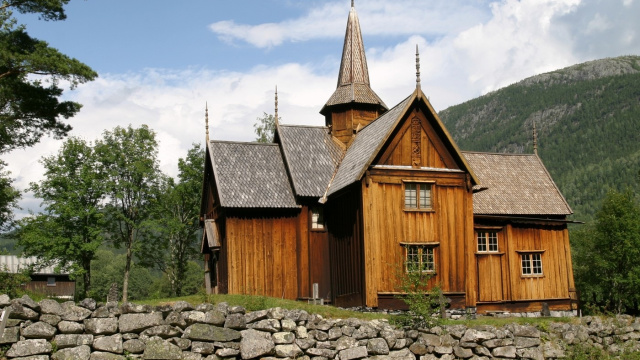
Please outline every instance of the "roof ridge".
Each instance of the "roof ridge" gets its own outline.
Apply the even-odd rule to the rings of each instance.
[[[276,143],[265,143],[254,141],[250,142],[242,141],[222,140],[210,140],[210,143],[234,144],[243,145],[248,145],[269,146],[278,146],[278,144]]]
[[[491,152],[473,151],[461,150],[462,153],[469,154],[477,154],[496,155],[516,156],[536,156],[535,154],[517,153],[509,153]]]

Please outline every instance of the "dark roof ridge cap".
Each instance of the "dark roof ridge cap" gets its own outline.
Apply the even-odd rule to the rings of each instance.
[[[515,156],[531,156],[529,157],[538,156],[535,154],[515,153],[509,153],[491,152],[473,151],[461,150],[461,153],[468,154],[477,154],[494,155]]]
[[[210,140],[210,143],[227,144],[249,145],[268,146],[278,146],[278,144],[276,143],[264,143],[255,141],[249,142],[238,141],[226,140]]]
[[[283,127],[294,127],[307,128],[311,128],[328,129],[328,127],[327,126],[317,125],[311,125],[293,124],[281,124],[278,126]]]

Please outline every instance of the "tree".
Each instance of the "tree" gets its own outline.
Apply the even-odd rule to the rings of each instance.
[[[576,278],[576,282],[582,293],[583,300],[610,311],[621,313],[625,311],[638,312],[640,299],[640,264],[638,260],[640,256],[640,205],[631,190],[619,192],[613,190],[608,193],[596,215],[594,222],[589,224],[582,230],[575,233],[573,240]]]
[[[199,217],[204,167],[204,152],[200,145],[195,144],[188,152],[186,157],[179,159],[178,167],[179,171],[177,182],[172,178],[168,178],[164,184],[164,188],[158,201],[157,214],[159,232],[167,250],[162,252],[153,252],[156,256],[147,258],[154,260],[156,265],[166,274],[171,285],[171,296],[183,296],[183,288],[189,260],[196,259],[199,254],[198,248],[199,242],[198,234],[200,233]]]
[[[254,123],[254,131],[257,136],[256,141],[263,143],[269,143],[273,141],[275,129],[275,116],[263,112],[263,117],[259,117],[256,119],[256,123]]]
[[[105,131],[102,139],[97,142],[95,148],[106,176],[105,185],[108,193],[108,197],[106,210],[110,217],[112,240],[116,247],[124,246],[126,253],[122,290],[122,301],[126,302],[128,298],[129,275],[131,270],[133,256],[138,254],[144,247],[153,248],[151,243],[157,240],[152,224],[153,209],[158,200],[162,175],[160,171],[157,157],[158,145],[155,139],[155,132],[145,125],[135,130],[130,124],[127,128],[117,127],[112,131]]]
[[[43,199],[45,212],[34,217],[26,218],[22,221],[19,244],[27,255],[36,256],[46,262],[54,261],[61,267],[69,271],[75,276],[83,276],[82,298],[91,287],[91,262],[98,248],[102,244],[105,221],[102,203],[106,195],[105,174],[101,171],[95,151],[91,145],[79,138],[69,138],[62,146],[57,155],[43,158],[41,162],[45,169],[44,179],[39,183],[31,183],[30,190],[34,192],[35,196]]]
[[[52,48],[45,42],[29,36],[24,25],[18,25],[12,11],[40,14],[40,19],[47,21],[65,20],[66,16],[64,9],[69,0],[1,0],[0,5],[0,154],[16,149],[35,145],[46,133],[61,139],[71,130],[70,126],[62,121],[75,115],[80,109],[81,105],[71,101],[59,101],[63,91],[59,84],[62,79],[72,87],[94,79],[98,76],[91,68],[77,60],[69,57]],[[13,209],[17,208],[18,193],[11,185],[12,181],[3,170],[4,163],[0,163],[0,229],[5,230],[11,223]]]

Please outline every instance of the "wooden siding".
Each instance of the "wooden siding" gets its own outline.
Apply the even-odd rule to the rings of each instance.
[[[32,291],[32,292],[49,296],[58,297],[73,298],[75,294],[75,280],[70,280],[68,275],[45,275],[35,274],[31,276],[31,281],[24,285],[25,290]],[[55,285],[48,285],[48,277],[55,277]]]
[[[268,217],[230,216],[226,217],[226,247],[228,286],[228,292],[234,294],[262,295],[294,299],[298,298],[297,240],[296,231],[298,218],[297,214]]]
[[[402,243],[439,243],[435,248],[436,274],[430,283],[441,285],[445,293],[464,293],[466,285],[465,260],[466,245],[471,234],[466,227],[469,223],[467,219],[472,217],[471,207],[465,205],[470,199],[471,195],[466,186],[466,175],[462,173],[451,173],[403,171],[392,171],[372,168],[369,178],[362,183],[364,221],[365,247],[364,252],[366,280],[366,306],[378,306],[378,294],[397,291],[397,275],[405,261]],[[405,210],[403,180],[435,181],[432,190],[433,211],[419,211]]]
[[[569,289],[574,288],[568,232],[566,225],[557,226],[525,225],[507,225],[507,230],[509,245],[509,269],[511,276],[511,300],[566,299],[570,297]],[[543,276],[528,276],[522,275],[520,252],[530,250],[541,250]]]
[[[363,128],[377,118],[380,114],[374,110],[360,109],[346,108],[340,111],[335,111],[331,113],[331,117],[332,135],[345,144],[349,143],[357,130]]]
[[[361,199],[358,186],[353,186],[348,188],[344,194],[335,196],[327,205],[325,209],[325,217],[329,233],[329,249],[331,260],[331,276],[332,300],[336,306],[355,306],[363,304],[363,280],[364,282],[363,249]]]

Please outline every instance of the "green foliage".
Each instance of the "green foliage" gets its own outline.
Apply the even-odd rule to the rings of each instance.
[[[204,170],[204,151],[198,144],[194,144],[185,157],[180,159],[178,165],[179,172],[177,180],[169,178],[163,183],[163,187],[155,207],[155,216],[157,223],[156,230],[162,244],[163,252],[156,249],[150,248],[146,252],[152,256],[145,257],[166,274],[170,285],[170,291],[166,296],[179,296],[193,293],[193,289],[185,289],[186,284],[189,260],[200,259],[199,247],[201,238],[201,231],[199,222],[202,186],[202,178]],[[200,285],[204,277],[200,276]]]
[[[182,295],[192,295],[200,293],[203,288],[203,281],[204,275],[203,266],[194,261],[188,261],[185,267],[185,271],[181,279],[181,289]],[[174,297],[175,291],[175,282],[171,281],[169,276],[165,271],[162,276],[154,281],[149,290],[150,298],[156,298],[154,299]]]
[[[0,231],[5,231],[13,225],[13,210],[18,208],[18,201],[21,196],[20,192],[13,187],[12,184],[13,180],[9,177],[10,173],[4,170],[6,164],[0,160]]]
[[[440,315],[446,305],[444,299],[441,288],[437,285],[429,288],[429,280],[433,277],[432,273],[420,271],[419,268],[412,268],[411,264],[407,264],[407,270],[403,269],[398,269],[396,273],[398,289],[402,294],[397,296],[409,306],[409,313],[401,315],[396,319],[399,325],[417,328],[430,328],[439,325],[443,320]]]
[[[0,269],[0,294],[6,294],[13,298],[20,297],[24,292],[22,285],[30,281],[29,271],[25,271],[17,273],[10,273],[6,267]]]
[[[640,205],[634,193],[630,190],[619,192],[611,190],[607,195],[602,204],[601,209],[597,212],[595,220],[580,230],[573,233],[572,242],[576,283],[582,294],[582,300],[608,311],[619,313],[626,312],[638,313],[640,300],[640,264],[638,260],[640,256]]]
[[[30,188],[36,196],[43,199],[45,211],[41,214],[23,219],[21,223],[19,245],[27,256],[35,256],[44,261],[56,261],[60,267],[74,276],[83,278],[83,291],[90,289],[91,269],[91,261],[103,240],[103,232],[106,224],[102,204],[106,194],[105,181],[106,177],[100,168],[96,154],[91,145],[78,138],[69,138],[63,145],[58,154],[41,159],[45,169],[44,179],[39,183],[32,183]],[[80,293],[80,297],[84,298],[84,293]]]
[[[640,56],[628,56],[612,59],[599,60],[601,66],[591,66],[573,67],[534,77],[442,111],[440,116],[461,149],[475,151],[533,153],[532,122],[535,121],[538,132],[539,155],[575,213],[574,218],[583,221],[592,219],[608,189],[622,190],[635,184],[640,166],[640,134],[638,130],[640,115],[640,73],[617,75],[602,74],[599,69],[608,69],[613,74],[618,67],[630,65],[637,68],[640,64]]]
[[[112,131],[105,131],[102,139],[96,142],[95,150],[106,177],[105,185],[108,193],[106,212],[109,217],[111,240],[116,247],[124,247],[126,251],[126,258],[122,288],[122,302],[128,301],[129,279],[133,257],[139,254],[138,258],[144,258],[148,254],[142,254],[145,248],[156,252],[161,250],[153,245],[159,240],[155,232],[153,220],[153,209],[159,198],[162,175],[159,168],[158,155],[158,146],[155,136],[155,132],[145,125],[135,129],[130,124],[127,128],[117,127]]]
[[[265,112],[262,117],[256,118],[256,123],[254,123],[254,131],[257,135],[256,140],[257,142],[266,143],[271,143],[273,140],[276,126],[275,123],[275,116]]]
[[[126,254],[121,254],[117,255],[110,251],[105,249],[101,249],[96,252],[95,258],[92,262],[92,287],[88,292],[88,296],[100,301],[105,301],[112,283],[117,283],[120,290],[123,288],[123,275],[126,264]],[[154,281],[152,274],[148,269],[137,266],[131,268],[129,280],[130,284],[128,296],[129,300],[138,300],[148,298],[151,293],[151,287]]]

